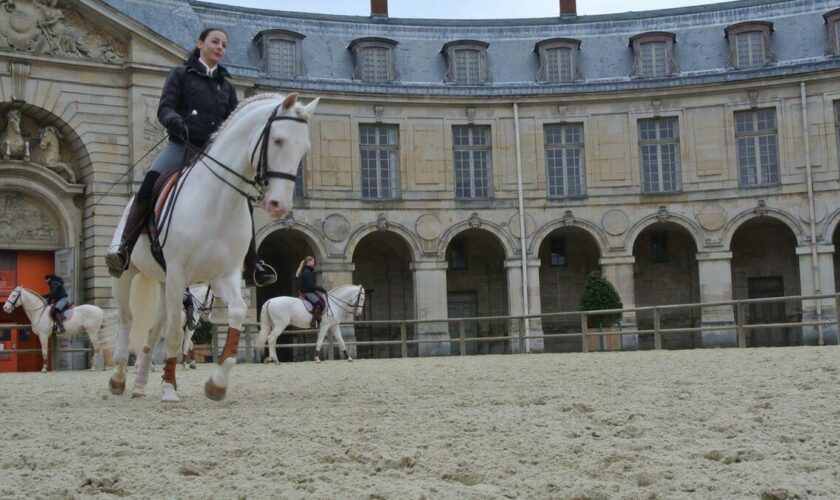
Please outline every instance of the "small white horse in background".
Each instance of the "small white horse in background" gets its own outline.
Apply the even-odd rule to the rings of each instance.
[[[204,385],[204,394],[215,401],[225,398],[231,370],[235,366],[241,329],[248,310],[241,291],[242,264],[247,253],[252,233],[251,198],[261,202],[262,208],[273,218],[283,217],[291,210],[298,164],[310,148],[310,120],[318,103],[317,98],[305,106],[297,102],[298,95],[260,94],[243,101],[217,132],[205,151],[190,169],[180,176],[172,192],[180,194],[170,206],[171,216],[165,220],[161,232],[165,241],[163,252],[167,265],[165,272],[152,256],[149,235],[141,235],[131,255],[129,268],[113,282],[114,295],[119,309],[119,332],[115,354],[116,367],[109,381],[109,389],[114,394],[125,393],[129,335],[134,318],[154,317],[144,349],[149,349],[165,334],[166,357],[161,385],[162,402],[179,402],[175,372],[178,357],[183,345],[183,331],[180,325],[183,289],[190,283],[210,283],[215,294],[227,304],[228,334],[218,365]],[[135,389],[144,387],[148,381],[149,363],[143,363],[135,379]],[[129,208],[127,206],[112,240],[112,247],[119,243]]]
[[[265,362],[279,363],[276,353],[276,340],[289,325],[299,328],[309,329],[312,318],[312,313],[308,312],[302,298],[282,296],[270,299],[263,304],[260,316],[260,330],[256,345],[257,349],[261,349],[268,339],[269,347],[269,357]],[[326,308],[322,315],[314,358],[316,362],[320,362],[320,350],[327,332],[331,333],[338,343],[341,351],[348,361],[352,362],[340,331],[340,321],[343,313],[359,316],[363,311],[365,296],[365,291],[362,285],[341,285],[327,293]]]
[[[210,286],[206,284],[199,284],[189,287],[190,298],[193,303],[192,318],[189,322],[185,311],[183,323],[185,335],[184,336],[182,365],[186,368],[187,364],[191,369],[195,369],[196,365],[193,350],[194,345],[192,340],[195,330],[198,326],[200,321],[210,322],[215,297]]]
[[[18,285],[8,297],[3,307],[4,312],[8,314],[18,307],[22,307],[30,322],[32,330],[38,336],[41,346],[43,361],[42,372],[47,372],[49,338],[52,333],[53,321],[49,314],[51,306],[41,295],[36,292]],[[93,348],[94,359],[99,351],[103,352],[104,370],[112,365],[112,356],[111,347],[100,342],[98,336],[104,317],[102,309],[93,305],[80,305],[73,308],[71,317],[63,322],[66,336],[75,336],[84,331],[88,336]]]

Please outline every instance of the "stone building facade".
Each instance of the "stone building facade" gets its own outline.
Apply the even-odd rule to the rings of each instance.
[[[369,290],[368,319],[431,319],[576,310],[586,273],[599,268],[617,288],[626,307],[833,291],[840,276],[840,82],[840,3],[836,0],[746,0],[678,9],[599,16],[576,16],[573,2],[561,2],[561,16],[541,19],[461,21],[389,19],[386,2],[374,2],[371,17],[338,16],[246,9],[188,0],[15,0],[0,3],[0,119],[9,142],[0,158],[0,248],[6,262],[22,252],[47,251],[63,257],[60,272],[75,279],[75,293],[85,301],[112,307],[109,279],[102,260],[121,212],[151,159],[143,155],[164,136],[154,114],[166,71],[184,58],[202,27],[221,27],[231,39],[226,61],[242,98],[261,92],[300,92],[304,99],[322,97],[312,128],[312,150],[303,161],[294,212],[280,221],[256,212],[259,254],[278,269],[281,279],[269,288],[249,291],[254,317],[266,298],[294,292],[294,271],[303,255],[315,255],[323,284],[362,283]],[[735,340],[731,307],[662,315],[662,327],[719,325],[719,333],[665,336],[665,348],[731,345]],[[833,301],[750,308],[745,314],[751,323],[834,315]],[[765,330],[750,334],[749,345],[779,345],[814,340],[814,331]],[[623,348],[645,348],[653,341],[632,331],[653,326],[651,315],[623,317]],[[530,321],[531,333],[578,330],[577,320]],[[531,340],[531,351],[579,350],[579,340]],[[355,330],[357,340],[399,338],[399,328],[368,327]],[[517,327],[485,320],[470,327],[469,335],[496,336]],[[449,339],[448,324],[419,324],[410,337]],[[473,353],[509,352],[519,347],[502,342],[484,342],[467,347]],[[445,343],[415,347],[416,354],[448,353],[458,345]],[[366,357],[397,355],[398,349],[359,347]]]

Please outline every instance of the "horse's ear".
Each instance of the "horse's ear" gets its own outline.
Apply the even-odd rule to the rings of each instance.
[[[303,107],[300,111],[302,117],[307,120],[313,115],[316,108],[319,102],[320,97],[316,98],[308,104]]]
[[[282,111],[286,111],[292,108],[297,102],[299,95],[299,93],[294,92],[287,95],[283,101],[282,106]]]

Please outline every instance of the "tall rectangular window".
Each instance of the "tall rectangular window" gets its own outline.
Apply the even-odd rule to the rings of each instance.
[[[391,125],[360,125],[360,146],[362,199],[388,199],[397,197],[397,171],[399,146],[398,137],[398,127]]]
[[[547,193],[549,197],[583,196],[585,189],[585,175],[583,163],[583,126],[579,124],[553,124],[544,126],[547,187]]]
[[[473,85],[482,83],[480,64],[480,51],[472,49],[460,49],[454,51],[454,66],[453,64],[454,76],[453,81],[458,84]]]
[[[736,128],[735,133],[738,155],[739,178],[741,186],[758,186],[775,184],[779,182],[779,176],[777,132],[775,109],[765,109],[761,110],[739,112],[735,113]]]
[[[672,192],[680,190],[679,131],[677,118],[660,118],[654,119],[638,120],[640,156],[642,171],[642,187],[643,193],[655,193]]]
[[[361,72],[362,80],[368,82],[377,82],[382,83],[390,81],[389,70],[389,49],[384,47],[367,47],[361,50],[363,59],[362,63]]]
[[[491,153],[490,126],[453,126],[454,163],[455,177],[455,194],[457,199],[489,198],[490,194]]]
[[[639,76],[646,77],[660,77],[668,75],[668,63],[667,46],[666,42],[649,42],[640,44],[639,48],[640,52],[640,60]]]
[[[750,31],[736,35],[735,44],[736,42],[736,66],[739,68],[751,68],[763,66],[766,63],[763,33],[759,31]]]
[[[267,71],[276,76],[282,78],[294,78],[296,76],[296,42],[282,39],[272,39],[268,41],[267,67]]]
[[[545,50],[546,58],[546,72],[547,80],[552,83],[573,82],[573,61],[571,48],[553,48]]]
[[[0,251],[0,296],[7,297],[17,285],[17,253],[13,251]]]

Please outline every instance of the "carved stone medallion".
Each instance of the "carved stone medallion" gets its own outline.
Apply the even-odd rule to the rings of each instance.
[[[324,219],[322,226],[323,232],[327,238],[335,242],[339,242],[345,240],[348,236],[350,232],[350,223],[345,217],[339,214],[331,214]]]
[[[508,225],[510,232],[515,238],[520,238],[521,235],[518,212],[510,218]],[[525,234],[526,238],[531,236],[534,232],[536,225],[535,220],[528,214],[524,214],[525,228]]]
[[[629,226],[629,219],[626,213],[619,209],[609,209],[603,216],[601,222],[603,228],[609,235],[617,236],[626,232]]]
[[[724,227],[727,220],[727,215],[724,209],[719,205],[715,203],[710,203],[703,206],[700,211],[696,214],[696,218],[701,226],[705,229],[711,231],[716,231]]]
[[[437,239],[441,235],[442,226],[440,221],[434,214],[423,214],[417,220],[415,226],[415,230],[419,237],[425,240],[429,241]]]

